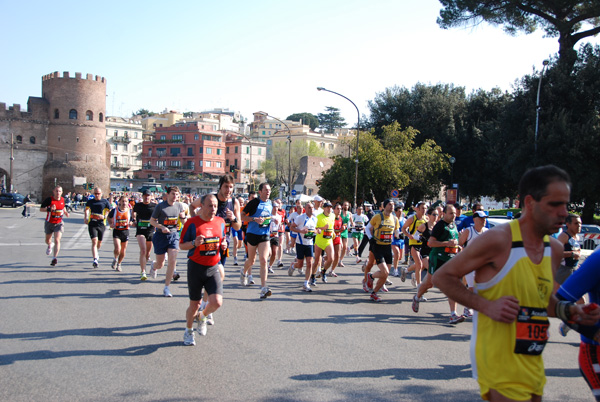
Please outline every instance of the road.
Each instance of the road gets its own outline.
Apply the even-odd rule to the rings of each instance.
[[[309,294],[301,292],[302,278],[286,275],[291,256],[284,256],[285,270],[278,269],[270,280],[273,297],[260,301],[258,287],[241,288],[238,270],[227,265],[223,306],[215,315],[215,325],[209,327],[207,337],[197,336],[196,347],[185,347],[182,343],[187,296],[185,256],[179,255],[178,264],[182,278],[172,286],[173,298],[162,298],[164,272],[157,280],[139,281],[137,243],[131,242],[122,273],[111,270],[112,247],[110,234],[101,251],[101,268],[91,269],[90,241],[80,213],[68,217],[58,266],[52,267],[44,251],[42,214],[22,220],[19,209],[1,208],[0,213],[0,326],[0,400],[5,401],[344,401],[458,401],[479,400],[477,383],[471,377],[469,354],[471,322],[448,326],[448,305],[440,291],[430,291],[418,315],[411,311],[412,286],[396,279],[381,304],[371,302],[360,286],[362,275],[359,267],[346,257],[346,268],[339,268],[339,275]],[[572,332],[565,339],[557,333],[558,321],[552,318],[551,339],[544,353],[548,378],[544,401],[594,401],[577,367],[578,335]]]

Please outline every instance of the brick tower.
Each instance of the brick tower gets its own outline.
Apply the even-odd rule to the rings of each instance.
[[[68,72],[64,72],[62,76],[57,72],[42,76],[42,97],[48,103],[49,121],[47,134],[48,144],[48,158],[43,170],[43,184],[42,193],[45,198],[50,195],[55,183],[62,186],[65,193],[71,191],[80,193],[85,191],[82,182],[92,183],[102,188],[105,192],[109,192],[110,172],[110,151],[106,142],[105,114],[106,100],[106,78],[88,74],[83,79],[81,73],[76,73],[74,77],[70,77]]]

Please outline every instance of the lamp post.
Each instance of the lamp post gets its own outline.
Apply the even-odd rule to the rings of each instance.
[[[344,98],[350,102],[356,109],[358,118],[357,119],[356,136],[355,169],[355,178],[354,201],[354,209],[356,212],[357,204],[357,200],[358,178],[358,169],[359,161],[358,157],[359,145],[360,116],[359,110],[355,103],[347,97],[341,94],[327,89],[323,87],[317,87],[317,91],[324,91],[332,93]]]
[[[291,131],[288,125],[283,121],[273,116],[267,114],[267,116],[276,120],[283,124],[286,128],[288,132],[288,138],[287,136],[288,144],[288,183],[287,202],[288,206],[290,204],[291,182],[291,141],[292,143],[291,136]]]
[[[536,123],[535,127],[534,148],[534,160],[537,164],[537,144],[539,124],[540,102],[541,87],[543,75],[545,70],[549,64],[549,60],[543,60],[543,67],[541,71],[539,79],[538,86],[536,105]]]

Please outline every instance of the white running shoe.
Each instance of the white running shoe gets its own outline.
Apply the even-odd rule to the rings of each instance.
[[[288,275],[291,276],[292,276],[295,268],[294,266],[294,262],[292,261],[289,268],[288,269]]]
[[[243,269],[240,274],[240,282],[242,286],[248,286],[248,276],[243,273]]]
[[[252,275],[248,275],[248,285],[253,285],[255,284],[255,280],[254,282]]]
[[[204,336],[207,334],[207,324],[208,318],[206,317],[203,319],[198,318],[198,326],[197,330],[199,334],[199,335]]]
[[[117,259],[115,258],[113,258],[113,263],[112,261],[111,267],[112,269],[116,269],[117,263]]]
[[[48,245],[48,246],[46,250],[46,255],[48,255],[49,256],[52,252],[53,244],[51,243],[49,244]]]
[[[266,299],[267,297],[272,295],[272,294],[271,290],[267,287],[263,287],[261,290],[260,294],[260,298],[262,299]]]
[[[214,325],[214,321],[213,314],[211,313],[206,317],[207,319],[207,324],[210,325]]]
[[[157,269],[155,269],[155,264],[153,260],[151,263],[151,265],[150,276],[154,279],[158,278],[157,277]]]
[[[168,286],[165,286],[163,292],[164,297],[173,297],[172,292],[171,294],[170,290]]]
[[[195,338],[195,334],[193,330],[191,330],[191,331],[186,328],[185,330],[183,339],[184,345],[189,346],[194,346],[196,345]]]
[[[416,280],[416,273],[414,273],[411,279],[411,282],[412,286],[416,288],[417,287]]]

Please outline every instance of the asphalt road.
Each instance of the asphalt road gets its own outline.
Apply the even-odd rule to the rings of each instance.
[[[478,386],[471,376],[469,353],[471,322],[448,326],[448,304],[437,290],[428,293],[429,302],[422,303],[419,315],[412,312],[410,302],[415,289],[396,278],[381,304],[372,303],[362,289],[360,267],[347,257],[346,267],[337,269],[340,276],[320,285],[310,294],[301,292],[302,277],[286,275],[291,256],[284,255],[285,270],[279,269],[268,280],[274,295],[261,302],[258,287],[242,288],[237,267],[226,266],[223,307],[215,314],[215,326],[209,326],[207,337],[197,336],[195,348],[182,345],[187,296],[185,255],[179,255],[178,266],[183,277],[171,287],[174,298],[162,298],[164,272],[157,280],[139,281],[137,243],[131,240],[122,273],[110,269],[112,254],[111,233],[101,250],[101,268],[94,270],[91,266],[90,241],[80,213],[68,217],[58,266],[50,267],[50,258],[45,255],[42,214],[22,220],[19,209],[0,209],[0,401],[397,401],[462,401],[479,400]],[[577,367],[578,335],[572,332],[565,339],[557,333],[558,321],[552,318],[551,339],[544,352],[547,378],[544,401],[594,401]]]

